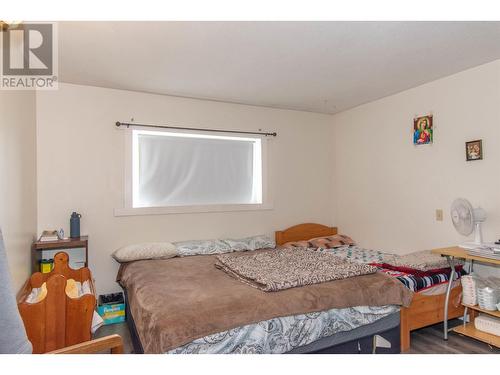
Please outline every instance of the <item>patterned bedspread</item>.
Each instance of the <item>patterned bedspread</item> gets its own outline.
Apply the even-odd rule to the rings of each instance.
[[[348,259],[354,262],[363,263],[372,263],[376,264],[383,263],[390,263],[396,257],[392,254],[386,253],[374,250],[366,249],[356,246],[345,246],[331,249],[318,249],[318,251],[331,252],[331,253],[340,257]],[[409,289],[415,292],[421,291],[443,283],[447,283],[449,279],[449,273],[441,273],[430,276],[416,276],[409,273],[391,270],[380,267],[378,267],[379,270],[396,278],[404,284]],[[458,277],[466,273],[462,269],[458,274]]]
[[[365,306],[340,309],[333,309],[326,311],[276,318],[254,324],[235,328],[228,331],[210,335],[196,340],[167,352],[167,354],[195,354],[199,353],[210,354],[254,354],[276,354],[285,353],[297,347],[303,346],[312,342],[339,332],[348,331],[374,322],[398,311],[400,307],[393,305],[387,305],[378,307],[369,307]]]

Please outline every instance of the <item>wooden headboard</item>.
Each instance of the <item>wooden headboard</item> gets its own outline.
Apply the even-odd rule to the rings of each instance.
[[[303,224],[296,225],[281,231],[276,231],[275,236],[276,244],[281,245],[285,243],[293,241],[297,241],[308,240],[312,238],[319,237],[329,236],[337,234],[337,227],[330,227],[319,224],[311,223],[305,223]]]

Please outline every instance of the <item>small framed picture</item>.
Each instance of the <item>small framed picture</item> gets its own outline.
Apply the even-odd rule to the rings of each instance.
[[[482,160],[483,158],[482,140],[474,140],[476,141],[472,141],[466,142],[466,161]]]
[[[434,116],[430,115],[423,116],[414,118],[413,131],[413,141],[414,145],[418,145],[431,144],[433,141],[433,117]]]

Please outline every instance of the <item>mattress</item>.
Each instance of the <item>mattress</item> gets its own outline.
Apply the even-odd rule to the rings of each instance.
[[[335,352],[350,353],[354,352],[367,353],[372,353],[373,349],[373,336],[377,335],[390,342],[390,347],[383,350],[379,349],[376,350],[377,353],[400,353],[400,315],[398,311],[384,317],[372,323],[365,325],[346,331],[341,331],[333,335],[322,338],[307,345],[298,347],[287,353],[292,354],[317,353],[330,353]],[[331,348],[339,348],[347,343],[353,343],[355,347],[355,351],[351,350],[345,351],[342,349],[336,350]],[[368,341],[368,345],[363,345],[362,341]]]
[[[446,293],[448,287],[447,283],[440,283],[442,284],[435,285],[429,288],[418,291],[419,296],[420,295],[431,296],[441,295]],[[454,280],[452,283],[452,289],[461,285],[461,281],[459,278],[458,280]]]
[[[390,329],[399,325],[399,307],[394,305],[375,307],[359,306],[291,316],[275,318],[257,323],[239,327],[223,332],[210,335],[193,341],[187,344],[169,351],[168,354],[243,354],[247,353],[258,354],[304,353],[321,350],[333,346]]]

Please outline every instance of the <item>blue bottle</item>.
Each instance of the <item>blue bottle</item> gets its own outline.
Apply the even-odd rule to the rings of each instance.
[[[74,212],[71,214],[70,223],[70,237],[72,238],[76,238],[80,237],[80,222],[81,214],[77,213],[78,212]]]

